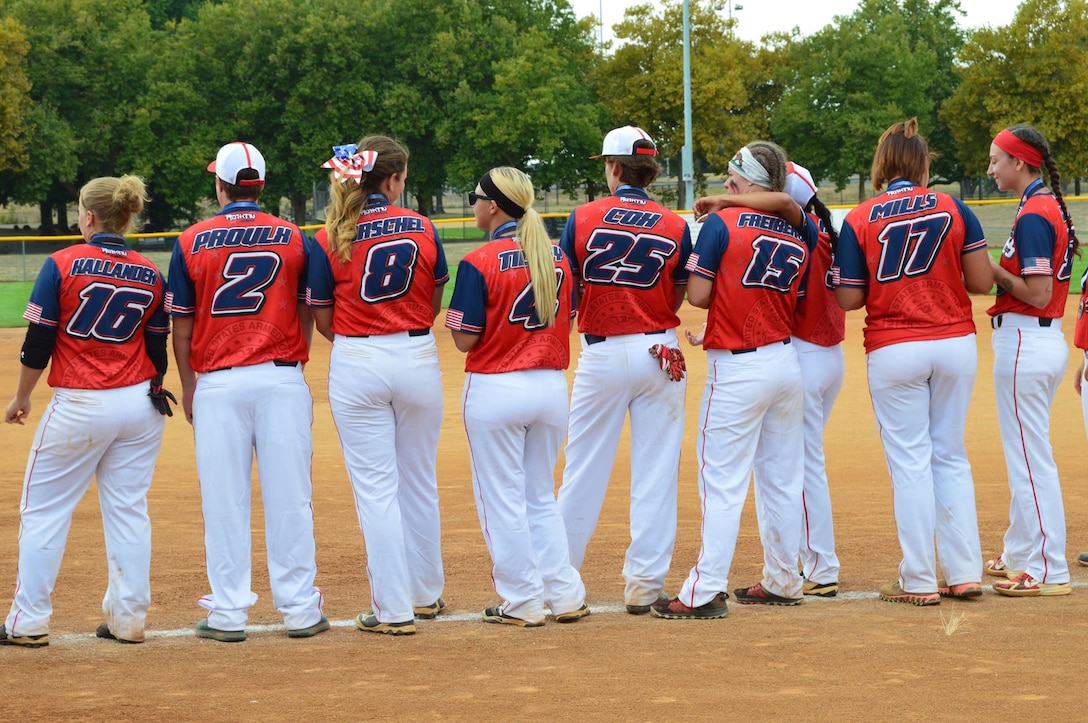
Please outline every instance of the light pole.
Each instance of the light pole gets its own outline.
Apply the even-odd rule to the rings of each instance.
[[[685,191],[684,196],[683,209],[691,210],[693,203],[693,170],[691,89],[690,56],[690,23],[689,0],[684,0],[682,20],[683,36],[683,81],[684,103],[684,145],[682,149],[681,172]]]
[[[731,20],[733,19],[733,12],[743,10],[744,6],[738,3],[734,3],[734,0],[727,0],[728,14],[728,19]]]

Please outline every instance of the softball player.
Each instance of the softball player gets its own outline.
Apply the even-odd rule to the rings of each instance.
[[[290,637],[310,637],[328,629],[320,590],[314,586],[316,571],[310,472],[312,401],[301,367],[307,359],[312,321],[304,301],[309,243],[295,225],[261,211],[257,203],[265,178],[265,160],[253,145],[237,142],[224,145],[208,168],[214,175],[220,213],[183,231],[173,252],[168,282],[167,307],[173,316],[174,352],[183,388],[182,407],[194,430],[205,530],[207,569],[211,592],[198,602],[209,614],[195,626],[197,636],[225,642],[244,642],[248,610],[258,598],[251,588],[250,522],[251,467],[256,452],[265,517],[268,566],[274,605],[282,613]]]
[[[799,289],[817,238],[817,228],[796,202],[783,192],[774,195],[776,215],[746,207],[744,194],[783,190],[787,172],[784,152],[772,143],[754,142],[741,149],[729,164],[729,187],[733,195],[719,199],[715,207],[725,207],[707,216],[689,262],[688,300],[695,306],[709,309],[702,346],[707,350],[709,370],[699,415],[702,421],[697,443],[698,482],[703,504],[702,547],[697,561],[676,598],[653,603],[651,613],[662,618],[715,618],[727,615],[727,583],[753,464],[758,465],[756,507],[764,553],[763,580],[754,586],[733,590],[739,603],[791,605],[802,601],[802,581],[796,565],[802,521],[803,461],[792,445],[803,433],[801,372],[790,336]],[[706,213],[706,203],[696,203],[696,216]]]
[[[682,443],[686,378],[674,383],[647,349],[655,343],[677,348],[678,310],[683,300],[688,276],[685,266],[691,251],[690,232],[684,219],[652,200],[645,190],[659,173],[655,143],[639,128],[628,126],[609,131],[603,142],[606,181],[613,195],[578,207],[570,214],[559,244],[571,263],[580,294],[579,321],[582,349],[574,379],[562,485],[557,497],[566,530],[572,564],[580,569],[602,507],[626,415],[631,414],[631,541],[624,564],[626,610],[633,614],[645,614],[662,594],[675,542],[678,468]]]
[[[1085,319],[1085,311],[1088,304],[1088,273],[1087,271],[1080,281],[1082,290],[1077,309],[1077,319],[1074,336],[1074,345],[1083,352],[1077,372],[1074,377],[1074,388],[1081,400],[1082,409],[1086,430],[1088,430],[1088,395],[1083,393],[1083,388],[1088,358],[1088,319]],[[1078,564],[1082,566],[1088,566],[1088,552],[1083,552],[1078,555]]]
[[[97,480],[108,562],[108,583],[102,606],[106,621],[96,629],[97,636],[129,643],[143,643],[145,621],[150,599],[151,530],[146,501],[169,407],[164,399],[161,413],[149,398],[149,381],[159,385],[167,366],[166,343],[169,321],[163,309],[164,288],[161,274],[147,258],[125,247],[124,237],[147,201],[143,181],[135,176],[96,178],[82,187],[79,197],[79,228],[86,242],[51,254],[40,271],[23,318],[30,322],[22,349],[18,388],[4,415],[8,423],[23,425],[31,410],[30,394],[52,359],[48,382],[55,392],[38,427],[28,461],[21,502],[18,575],[14,600],[0,633],[0,644],[37,648],[48,645],[51,599],[73,513],[95,476]]]
[[[793,322],[792,339],[801,369],[804,392],[804,461],[803,524],[800,551],[804,594],[825,597],[836,596],[838,589],[839,562],[835,550],[831,501],[826,471],[823,442],[825,429],[845,377],[845,365],[842,342],[845,337],[845,313],[836,301],[828,273],[838,238],[829,211],[816,195],[816,185],[806,168],[789,162],[785,189],[796,202],[809,213],[819,229],[819,241],[810,261],[805,292],[798,300]]]
[[[459,350],[467,353],[462,412],[469,443],[475,498],[485,541],[493,561],[492,576],[502,604],[484,610],[484,622],[530,627],[543,626],[547,606],[558,623],[573,622],[589,614],[582,580],[570,561],[565,531],[554,494],[554,471],[567,423],[567,381],[563,370],[569,365],[569,339],[573,297],[570,265],[562,251],[549,241],[540,217],[532,207],[534,192],[528,176],[516,169],[502,167],[487,172],[469,197],[478,227],[491,233],[491,241],[466,256],[460,263],[445,323]]]
[[[964,425],[977,366],[977,352],[971,303],[966,292],[985,293],[993,286],[984,234],[976,218],[960,200],[927,189],[929,152],[913,118],[889,127],[881,137],[872,163],[873,188],[886,191],[852,209],[841,228],[832,275],[840,280],[835,293],[844,310],[866,307],[864,335],[870,393],[892,481],[896,525],[903,556],[897,580],[880,588],[882,600],[920,605],[939,604],[941,594],[961,598],[981,595],[980,572],[982,563],[972,477],[964,442]],[[939,578],[936,568],[937,557],[947,580]]]
[[[329,401],[343,450],[367,552],[367,573],[371,587],[373,613],[360,613],[354,623],[362,631],[400,635],[415,633],[414,618],[432,619],[446,606],[441,594],[444,582],[440,540],[440,519],[436,472],[437,447],[443,412],[441,373],[431,326],[440,308],[443,287],[449,277],[443,248],[433,224],[423,216],[390,203],[404,192],[409,152],[398,142],[385,136],[370,136],[353,145],[334,148],[335,155],[323,166],[332,168],[326,226],[317,233],[318,252],[311,259],[308,294],[318,330],[333,343],[329,373]]]
[[[1010,520],[1001,555],[986,564],[987,574],[1009,578],[993,585],[998,593],[1014,597],[1064,595],[1072,592],[1065,553],[1066,527],[1058,473],[1049,440],[1050,408],[1067,366],[1068,350],[1061,327],[1077,242],[1070,215],[1061,194],[1058,171],[1045,138],[1035,128],[1021,125],[1000,131],[991,145],[988,172],[1001,191],[1012,190],[1022,196],[1017,216],[999,262],[991,261],[999,292],[990,313],[993,327],[994,380],[999,422],[1011,493]],[[1047,166],[1051,189],[1044,187],[1040,167]]]

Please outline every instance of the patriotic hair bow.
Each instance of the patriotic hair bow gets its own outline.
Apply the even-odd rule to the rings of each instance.
[[[343,183],[351,179],[360,185],[362,173],[372,171],[378,156],[378,152],[370,150],[359,153],[356,144],[333,146],[333,157],[319,167],[332,169],[335,179]]]

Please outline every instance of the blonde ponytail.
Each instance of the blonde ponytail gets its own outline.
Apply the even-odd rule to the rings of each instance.
[[[541,217],[532,207],[535,196],[531,181],[522,171],[509,167],[498,167],[489,172],[491,181],[509,199],[524,210],[524,215],[517,222],[517,238],[528,267],[537,317],[544,326],[553,326],[555,321],[558,290],[553,244],[549,238]]]

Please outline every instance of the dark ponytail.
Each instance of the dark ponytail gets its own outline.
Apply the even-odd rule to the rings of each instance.
[[[1051,154],[1049,145],[1044,136],[1034,127],[1026,125],[1016,125],[1007,129],[1016,137],[1032,146],[1042,154],[1049,178],[1049,186],[1051,191],[1058,203],[1067,227],[1069,238],[1072,243],[1074,254],[1080,255],[1079,242],[1077,238],[1073,221],[1062,194],[1060,177],[1056,163]],[[1029,166],[1034,172],[1039,172],[1040,168]]]

